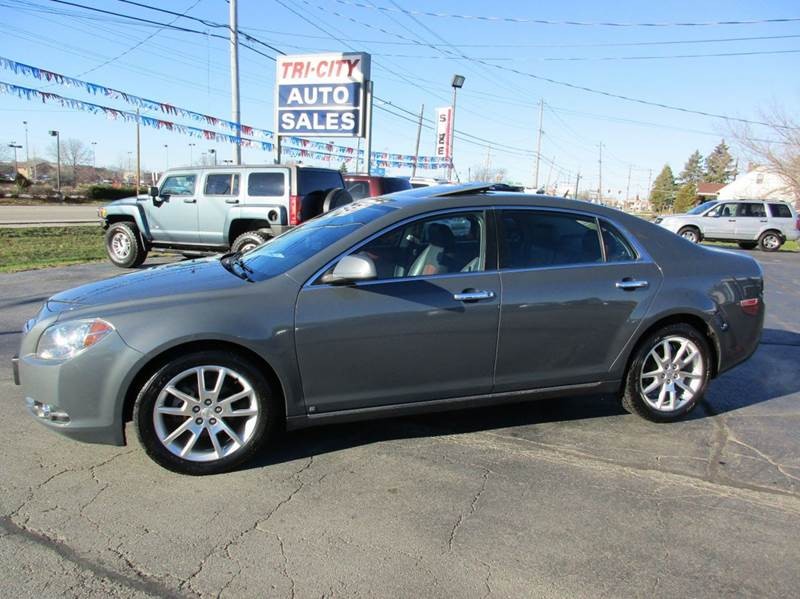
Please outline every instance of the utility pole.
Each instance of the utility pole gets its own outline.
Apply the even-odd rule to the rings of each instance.
[[[56,138],[57,158],[57,192],[61,200],[63,201],[63,197],[61,194],[61,163],[60,140],[60,132],[57,130],[50,130],[49,135]]]
[[[599,147],[599,158],[598,162],[599,166],[599,172],[598,195],[598,203],[602,203],[602,188],[603,190],[602,183],[602,149],[604,143],[600,142]]]
[[[579,170],[576,177],[575,192],[575,199],[578,199],[579,181],[580,183],[581,175]]]
[[[547,193],[547,189],[549,188],[554,164],[555,156],[551,161],[546,183],[545,188],[545,193]]]
[[[13,149],[14,153],[14,175],[16,180],[18,172],[18,165],[17,150],[22,148],[22,145],[18,144],[12,141],[8,146]]]
[[[169,170],[169,157],[168,144],[164,144],[165,154],[165,163],[166,169],[164,170]]]
[[[651,189],[652,169],[649,170],[648,181],[647,190],[648,196],[648,200],[649,198],[649,197]]]
[[[28,123],[25,119],[23,122],[25,133],[25,139],[26,161],[27,177],[35,182],[35,176],[32,176],[32,171],[30,161],[29,141],[28,130]]]
[[[416,176],[418,158],[419,156],[419,150],[424,110],[424,104],[422,104],[420,111],[418,124],[418,128],[416,140],[415,154],[414,163],[412,169],[412,177]]]
[[[140,112],[137,107],[136,116],[136,170],[135,193],[137,198],[139,195],[141,176],[141,162],[140,129]]]
[[[196,143],[190,143],[188,144],[189,148],[189,152],[190,158],[189,165],[192,166],[193,164],[193,147],[196,146]]]
[[[230,40],[231,97],[232,107],[232,119],[236,126],[236,136],[237,140],[235,146],[233,163],[237,165],[241,164],[241,132],[239,86],[238,32],[238,13],[237,0],[229,0],[229,18]]]
[[[625,201],[626,203],[629,199],[630,185],[632,166],[633,165],[629,165],[627,183],[626,188]]]
[[[539,184],[539,172],[540,164],[541,142],[543,131],[542,127],[543,123],[543,104],[544,106],[543,98],[540,98],[540,113],[538,133],[536,156],[535,169],[535,174],[534,187],[538,192]]]

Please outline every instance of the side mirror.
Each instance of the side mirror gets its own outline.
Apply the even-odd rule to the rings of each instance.
[[[159,188],[156,186],[150,186],[149,189],[149,196],[153,198],[155,198],[159,196]]]
[[[373,279],[377,277],[376,267],[372,259],[363,254],[345,256],[337,263],[332,272],[324,274],[320,280],[322,283],[335,285],[346,284]]]

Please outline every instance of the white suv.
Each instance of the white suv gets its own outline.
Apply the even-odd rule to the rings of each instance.
[[[655,219],[656,223],[692,242],[697,243],[703,240],[737,242],[742,249],[753,249],[758,246],[765,251],[776,251],[788,240],[797,240],[800,236],[800,221],[793,207],[786,203],[778,201],[746,200],[734,200],[730,201],[717,201],[701,204],[685,214],[665,216]]]

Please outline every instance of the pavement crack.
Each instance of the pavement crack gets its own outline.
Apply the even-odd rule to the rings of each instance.
[[[290,599],[295,599],[296,590],[296,582],[289,572],[289,566],[288,559],[286,554],[284,542],[281,536],[277,534],[275,534],[278,541],[283,562],[282,571],[283,576],[290,582]]]
[[[448,541],[447,553],[452,551],[455,540],[459,530],[465,521],[477,511],[477,505],[481,496],[485,490],[487,485],[490,472],[489,469],[483,468],[483,473],[480,487],[473,497],[470,504],[468,512],[461,512],[459,516],[451,530]]]

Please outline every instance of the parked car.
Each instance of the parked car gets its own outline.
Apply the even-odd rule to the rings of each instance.
[[[409,179],[410,183],[413,188],[418,188],[447,184],[450,182],[446,179],[441,178],[423,177],[411,177]]]
[[[241,166],[227,166],[179,168],[166,171],[156,186],[150,188],[150,197],[132,197],[113,202],[98,210],[103,223],[107,253],[111,261],[118,266],[127,268],[142,265],[150,250],[173,251],[186,254],[231,251],[244,252],[308,219],[350,202],[351,198],[344,190],[344,182],[338,170],[289,165]]]
[[[250,457],[283,426],[292,429],[323,424],[577,394],[617,395],[625,409],[653,421],[673,421],[686,415],[701,399],[711,379],[748,358],[758,346],[764,315],[762,270],[750,256],[688,243],[656,225],[615,210],[562,198],[489,192],[485,186],[455,186],[412,191],[356,201],[283,234],[248,253],[175,263],[79,287],[53,296],[25,326],[14,374],[33,417],[56,432],[88,442],[124,444],[124,422],[130,418],[148,455],[165,468],[193,475],[230,470]]]
[[[777,201],[747,200],[736,200],[732,201],[713,201],[702,204],[684,214],[666,216],[657,218],[654,222],[694,243],[698,243],[703,240],[737,242],[742,249],[753,249],[758,246],[765,251],[777,251],[786,241],[800,239],[800,220],[792,205]]]
[[[396,177],[374,176],[359,174],[345,174],[344,179],[347,191],[354,200],[370,197],[375,197],[401,191],[412,189],[412,186],[408,178]]]

